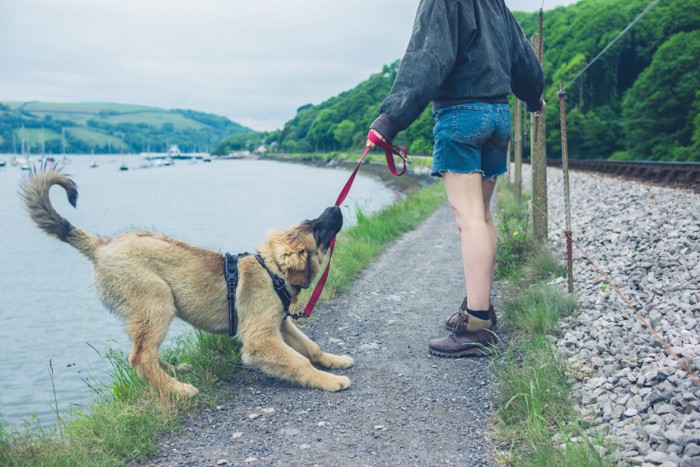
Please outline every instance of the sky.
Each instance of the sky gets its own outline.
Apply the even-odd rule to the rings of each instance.
[[[0,0],[0,101],[101,102],[147,105],[167,109],[182,108],[221,115],[257,131],[280,129],[305,104],[317,104],[354,87],[387,64],[401,58],[407,44],[419,0],[10,0]],[[569,0],[505,0],[513,11],[537,11],[543,4],[545,10],[576,2]]]

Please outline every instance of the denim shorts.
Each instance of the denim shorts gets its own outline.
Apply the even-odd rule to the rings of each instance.
[[[508,103],[487,103],[475,102],[446,107],[433,113],[434,122],[434,146],[432,176],[442,176],[443,172],[466,174],[481,172],[483,179],[492,179],[507,172],[508,154],[508,144],[510,140],[510,116]]]

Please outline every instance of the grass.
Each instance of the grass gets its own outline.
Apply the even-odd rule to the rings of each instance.
[[[287,153],[281,154],[273,153],[268,156],[303,161],[310,161],[326,163],[333,161],[352,163],[357,163],[362,155],[357,153],[335,152],[323,153],[305,154]],[[432,157],[410,155],[412,162],[406,165],[410,168],[432,168]],[[371,163],[386,164],[386,157],[383,150],[376,149],[365,156],[365,161]],[[395,158],[396,169],[401,171],[402,163],[396,155]]]
[[[156,108],[147,106],[139,105],[108,103],[94,103],[90,102],[76,103],[56,103],[46,102],[30,101],[28,102],[3,102],[11,107],[16,108],[20,107],[30,112],[67,112],[78,113],[82,112],[89,113],[97,113],[105,111],[120,112],[128,112],[149,111],[156,110]]]
[[[576,308],[575,299],[549,283],[555,278],[565,276],[566,271],[543,245],[537,245],[529,239],[529,221],[525,204],[518,203],[511,185],[503,184],[498,187],[499,213],[498,237],[499,245],[499,262],[497,274],[503,281],[507,279],[509,290],[502,311],[504,326],[509,338],[509,347],[494,364],[501,400],[497,408],[496,432],[501,441],[510,448],[500,454],[498,461],[507,465],[530,466],[607,466],[612,461],[604,455],[612,450],[601,438],[589,438],[584,432],[583,425],[571,408],[574,395],[571,390],[565,362],[557,355],[552,342],[556,339],[559,319],[574,312]]]
[[[100,116],[95,118],[99,122],[104,122],[115,126],[124,123],[128,123],[136,125],[141,124],[145,124],[150,126],[159,127],[166,123],[171,123],[176,130],[190,129],[196,131],[207,127],[206,125],[188,118],[182,115],[173,112],[153,110],[142,110],[129,113],[121,113],[114,115]]]
[[[66,134],[83,141],[90,146],[106,146],[111,144],[112,149],[116,151],[129,148],[120,138],[92,129],[79,127],[67,127],[65,130]]]
[[[29,145],[34,146],[40,149],[42,141],[47,142],[53,140],[61,140],[61,134],[49,129],[29,128],[25,128],[24,130],[18,129],[14,130],[18,144],[21,138],[24,137]]]
[[[224,381],[241,381],[250,376],[250,372],[238,371],[240,366],[240,343],[226,335],[216,335],[200,332],[194,332],[177,338],[172,346],[162,351],[162,358],[170,364],[188,363],[192,371],[178,373],[178,378],[195,386],[201,391],[195,399],[180,399],[171,395],[158,392],[137,376],[122,353],[110,351],[104,357],[112,366],[111,381],[90,383],[96,395],[95,405],[85,412],[72,412],[66,417],[57,415],[57,426],[44,428],[34,419],[26,422],[25,429],[21,432],[3,425],[0,419],[0,466],[46,465],[50,466],[95,465],[119,465],[142,462],[158,452],[157,438],[164,434],[178,431],[181,425],[180,421],[183,415],[193,416],[201,405],[214,405],[229,396]],[[322,301],[327,301],[340,291],[348,289],[354,277],[394,239],[415,227],[446,201],[442,184],[433,184],[409,194],[402,200],[369,217],[359,213],[357,224],[338,236],[335,255]],[[299,304],[305,303],[308,297],[300,297]]]
[[[153,441],[159,433],[178,430],[178,406],[187,407],[188,402],[172,400],[171,396],[159,393],[137,377],[122,354],[112,353],[104,357],[112,364],[114,370],[113,381],[104,387],[95,387],[97,399],[89,412],[72,411],[69,418],[58,417],[58,425],[47,430],[34,419],[26,421],[23,433],[0,426],[0,465],[7,466],[34,465],[119,465],[127,461],[141,461],[157,453],[157,448]]]

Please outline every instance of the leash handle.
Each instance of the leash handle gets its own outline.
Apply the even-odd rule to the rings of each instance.
[[[393,175],[400,176],[406,172],[406,163],[412,161],[408,155],[406,147],[400,146],[395,146],[385,141],[370,131],[367,137],[370,141],[384,149],[388,168]],[[331,239],[329,250],[327,265],[312,294],[303,312],[304,317],[310,316],[324,288],[329,272],[335,244],[336,236]],[[340,206],[347,196],[350,190],[358,171],[371,148],[367,146],[351,175],[341,191],[335,203],[336,206]],[[401,172],[397,172],[394,160],[395,155],[399,156],[403,162],[403,166]]]
[[[407,162],[413,162],[408,154],[406,147],[402,146],[394,146],[378,137],[374,132],[370,131],[367,136],[370,141],[384,149],[387,165],[391,173],[396,176],[401,176],[407,171]],[[354,181],[356,175],[364,160],[371,148],[367,146],[358,163],[339,195],[335,203],[336,206],[340,206],[347,196]],[[395,155],[399,157],[402,161],[402,168],[401,172],[397,172],[394,160]]]
[[[372,142],[383,149],[385,153],[387,165],[392,174],[396,176],[400,176],[404,174],[407,168],[406,163],[412,161],[408,154],[407,148],[403,146],[395,146],[383,140],[373,132],[371,130],[368,134],[367,138]],[[395,155],[401,158],[403,166],[401,172],[397,171],[395,166],[394,157]]]

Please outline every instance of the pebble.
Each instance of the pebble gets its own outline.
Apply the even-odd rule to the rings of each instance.
[[[639,313],[697,375],[700,371],[700,342],[698,323],[700,316],[700,194],[577,172],[571,172],[572,236],[622,292],[635,310],[630,309],[598,271],[574,248],[574,289],[579,308],[576,315],[561,321],[561,332],[557,347],[570,366],[583,416],[588,415],[593,421],[587,432],[592,436],[604,431],[618,447],[612,455],[619,464],[676,465],[700,465],[700,415],[699,411],[700,387],[664,348],[635,314]],[[556,256],[565,264],[566,236],[554,223],[565,224],[562,171],[551,167],[548,171],[549,238]],[[528,166],[524,173],[524,186],[530,187]],[[566,291],[565,281],[557,284]]]

